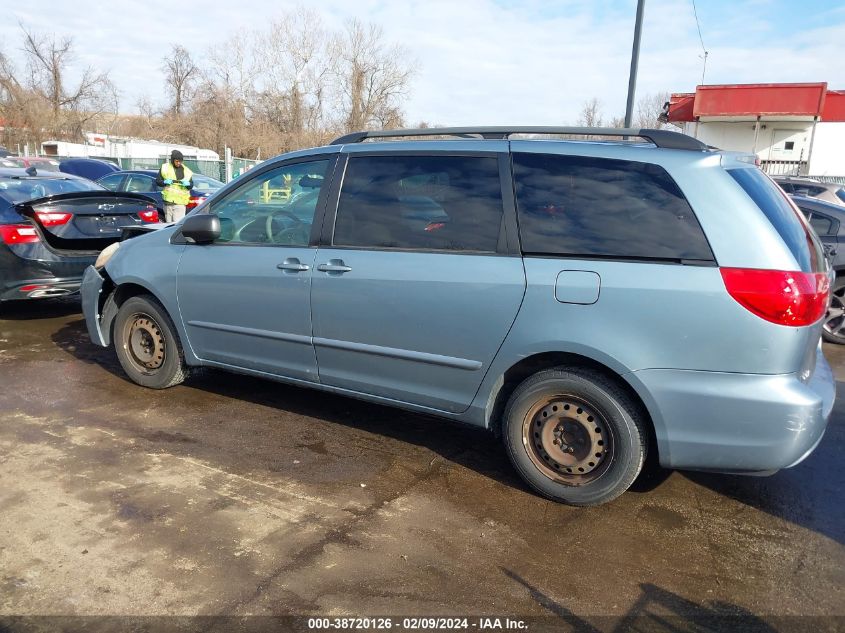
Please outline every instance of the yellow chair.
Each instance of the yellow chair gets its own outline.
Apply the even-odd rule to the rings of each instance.
[[[269,204],[281,202],[286,202],[290,199],[291,193],[291,185],[292,179],[291,175],[286,174],[282,176],[282,188],[271,187],[271,181],[264,182],[261,189],[259,197],[262,204]]]

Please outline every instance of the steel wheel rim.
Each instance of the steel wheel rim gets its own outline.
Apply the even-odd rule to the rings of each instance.
[[[165,361],[166,352],[164,335],[158,323],[149,315],[142,313],[135,313],[128,319],[124,328],[124,346],[131,364],[139,371],[143,373],[152,373],[161,368]]]
[[[597,408],[574,396],[561,395],[539,401],[529,410],[523,421],[523,444],[531,461],[543,475],[556,482],[572,486],[584,485],[598,479],[610,466],[613,449],[613,439],[609,424]]]
[[[845,285],[831,293],[831,298],[825,318],[823,326],[824,330],[833,336],[840,338],[845,337],[845,332],[842,331],[845,329]]]

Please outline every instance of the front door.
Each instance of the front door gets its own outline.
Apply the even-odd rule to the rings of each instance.
[[[798,162],[804,160],[806,156],[805,146],[806,146],[808,133],[804,130],[786,130],[774,129],[772,135],[772,144],[770,150],[769,160]]]
[[[352,155],[349,160],[339,198],[331,245],[319,248],[313,276],[312,301],[314,320],[314,338],[321,383],[444,411],[466,411],[516,315],[526,287],[521,257],[508,254],[503,232],[503,195],[497,154],[483,155]]]
[[[331,176],[336,157],[331,156],[323,159],[286,163],[253,176],[220,200],[211,203],[209,211],[221,217],[221,238],[210,245],[187,245],[180,263],[177,278],[177,296],[189,342],[195,354],[205,361],[308,381],[317,380],[316,358],[312,343],[310,297],[312,269],[317,248],[312,245],[312,227],[321,216],[325,198],[324,182]]]

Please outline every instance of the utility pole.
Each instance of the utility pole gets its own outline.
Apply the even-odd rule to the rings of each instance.
[[[638,0],[634,37],[630,69],[627,102],[624,126],[630,129],[632,122],[637,74],[642,26],[645,0]]]

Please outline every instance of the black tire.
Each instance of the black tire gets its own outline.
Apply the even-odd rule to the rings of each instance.
[[[837,277],[835,280],[831,289],[831,302],[824,320],[822,335],[823,339],[827,342],[838,344],[845,344],[845,277]]]
[[[140,385],[155,389],[163,389],[174,386],[184,381],[190,373],[184,359],[184,354],[172,321],[166,311],[156,299],[146,294],[128,298],[120,307],[114,321],[113,338],[118,359],[129,378]]]
[[[629,488],[639,473],[645,460],[647,441],[645,418],[640,406],[615,382],[600,372],[591,369],[563,367],[540,372],[524,381],[513,393],[505,409],[503,423],[503,438],[509,456],[516,470],[530,487],[549,499],[575,506],[595,506],[612,500]]]

